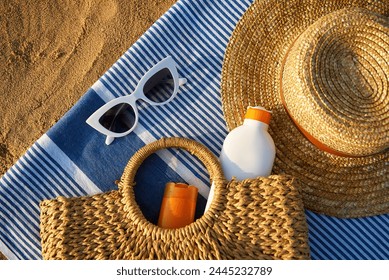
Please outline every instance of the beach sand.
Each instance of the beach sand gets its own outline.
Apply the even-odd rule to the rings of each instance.
[[[30,146],[68,111],[86,91],[165,11],[166,11],[177,1],[171,0],[93,0],[54,1],[44,0],[12,0],[0,2],[0,113],[0,176],[5,173]],[[5,257],[0,255],[0,259]]]

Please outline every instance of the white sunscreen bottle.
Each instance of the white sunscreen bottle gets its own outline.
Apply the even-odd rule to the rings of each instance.
[[[231,180],[233,176],[238,180],[242,180],[250,178],[262,177],[266,177],[270,175],[273,167],[275,156],[275,146],[273,140],[268,132],[268,127],[271,117],[271,112],[261,107],[253,107],[249,106],[247,110],[243,124],[234,129],[229,133],[224,141],[219,159],[226,179]],[[205,209],[205,213],[210,206],[214,193],[214,189],[212,184]]]

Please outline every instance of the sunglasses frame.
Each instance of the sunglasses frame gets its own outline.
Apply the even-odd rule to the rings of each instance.
[[[140,80],[133,93],[128,95],[119,97],[112,100],[107,103],[94,112],[86,121],[86,123],[101,133],[107,136],[106,143],[108,145],[116,138],[126,136],[134,130],[138,123],[139,115],[136,101],[140,99],[153,106],[160,106],[169,103],[177,94],[179,87],[188,81],[184,78],[179,78],[177,67],[176,63],[170,55],[159,62],[146,72]],[[116,105],[124,103],[129,104],[134,111],[135,117],[134,125],[127,131],[120,133],[114,132],[104,127],[99,121],[102,116]],[[153,75],[166,68],[170,71],[174,85],[173,93],[171,97],[165,101],[161,102],[155,102],[146,97],[143,90],[145,85]]]

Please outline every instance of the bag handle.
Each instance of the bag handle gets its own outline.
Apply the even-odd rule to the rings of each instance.
[[[169,138],[162,138],[143,147],[136,152],[132,157],[125,168],[119,184],[119,189],[123,195],[124,201],[130,202],[134,201],[134,194],[132,189],[135,184],[135,176],[140,166],[147,157],[159,150],[169,148],[180,148],[187,151],[199,159],[205,166],[209,173],[211,181],[214,183],[215,189],[215,197],[218,192],[216,191],[225,181],[222,169],[219,161],[213,153],[204,145],[190,139],[177,137],[171,137]]]

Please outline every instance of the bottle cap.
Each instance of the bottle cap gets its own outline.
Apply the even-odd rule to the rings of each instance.
[[[185,184],[186,183],[179,183],[169,182],[165,184],[164,197],[167,198],[181,198],[191,200],[196,200],[197,198],[198,189],[194,186]]]
[[[267,110],[264,108],[259,106],[255,107],[253,107],[249,106],[246,113],[245,118],[246,119],[251,119],[263,122],[264,123],[268,124],[270,123],[271,115],[272,112]]]

